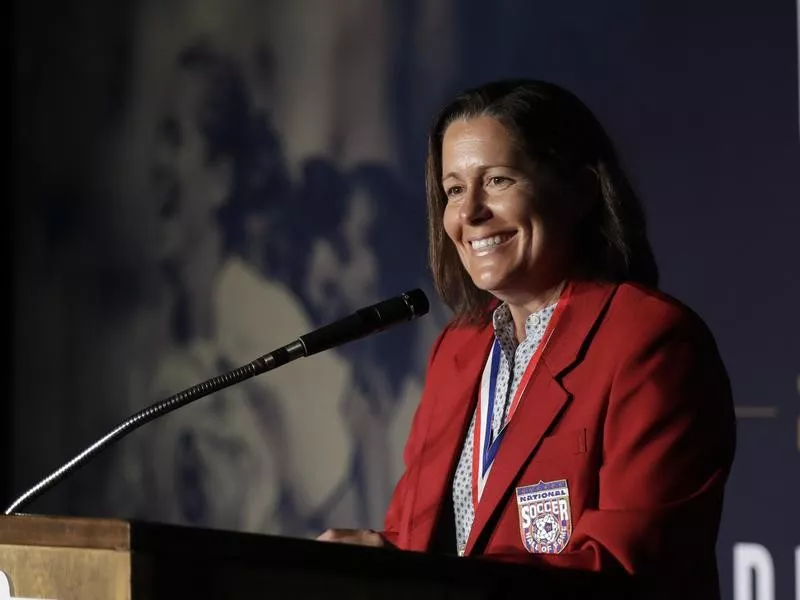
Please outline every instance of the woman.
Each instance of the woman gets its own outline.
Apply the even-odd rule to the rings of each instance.
[[[667,596],[718,598],[715,549],[724,488],[735,450],[735,424],[728,378],[711,334],[698,315],[656,290],[658,272],[646,234],[642,207],[622,171],[606,133],[587,108],[571,94],[555,85],[534,81],[494,82],[461,95],[438,116],[430,135],[427,174],[431,266],[438,292],[456,315],[433,346],[423,397],[414,420],[405,453],[407,468],[394,493],[383,531],[328,530],[319,539],[422,551],[456,552],[528,563],[602,571],[622,569],[655,580]]]

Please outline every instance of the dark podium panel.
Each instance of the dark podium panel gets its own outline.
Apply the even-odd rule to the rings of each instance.
[[[125,600],[290,598],[294,599],[341,598],[414,599],[563,598],[636,598],[627,577],[611,578],[589,573],[539,569],[484,560],[327,543],[317,541],[129,521],[31,516],[0,516],[0,594],[7,579],[11,583],[13,596],[59,600]]]

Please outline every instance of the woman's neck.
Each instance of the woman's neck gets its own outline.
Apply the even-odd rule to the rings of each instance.
[[[527,337],[526,328],[526,323],[529,316],[538,311],[557,302],[565,286],[566,281],[562,281],[541,293],[529,298],[522,302],[507,302],[514,325],[516,339],[519,344]]]

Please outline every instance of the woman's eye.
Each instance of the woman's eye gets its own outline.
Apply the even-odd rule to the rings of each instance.
[[[505,185],[510,182],[509,178],[502,176],[493,176],[489,178],[489,184],[496,186]]]
[[[446,194],[448,197],[452,197],[462,193],[463,189],[462,186],[453,186],[446,188]]]

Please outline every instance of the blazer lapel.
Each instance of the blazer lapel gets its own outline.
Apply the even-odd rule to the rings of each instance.
[[[432,535],[442,509],[443,503],[449,493],[456,462],[461,453],[465,434],[476,405],[479,380],[493,338],[491,325],[466,339],[462,347],[455,356],[448,380],[439,384],[423,447],[412,515],[409,544],[413,550],[426,550],[430,544]]]
[[[514,416],[508,426],[480,500],[465,551],[467,555],[474,551],[499,507],[507,497],[514,482],[547,433],[568,404],[570,396],[558,380],[559,375],[576,362],[595,324],[603,313],[617,286],[578,282],[572,285],[571,296],[547,345],[543,350],[540,362],[527,387]]]

